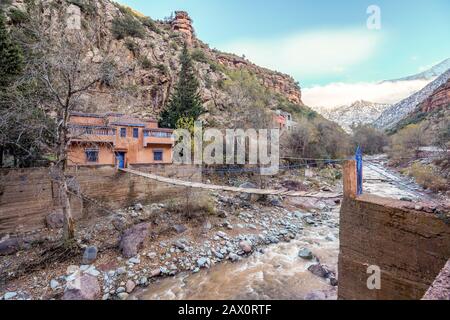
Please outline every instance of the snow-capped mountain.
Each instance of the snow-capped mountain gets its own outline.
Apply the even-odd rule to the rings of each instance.
[[[434,91],[447,82],[450,77],[450,69],[447,70],[435,80],[430,83],[424,88],[416,93],[394,105],[384,111],[380,116],[374,123],[375,126],[382,129],[390,129],[394,127],[397,123],[406,117],[418,107],[422,103],[432,95]]]
[[[396,82],[400,81],[421,80],[431,80],[438,77],[450,68],[450,58],[449,58],[434,66],[429,69],[417,74],[397,79],[384,81],[385,82]]]
[[[342,106],[332,109],[321,109],[319,112],[326,118],[339,124],[346,132],[350,133],[352,132],[351,127],[352,125],[363,124],[369,124],[375,121],[386,109],[390,107],[390,104],[385,104],[375,103],[362,100],[354,102],[350,105],[346,105]]]

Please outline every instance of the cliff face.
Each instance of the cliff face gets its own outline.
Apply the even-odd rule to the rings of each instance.
[[[449,80],[438,88],[421,104],[420,108],[422,112],[431,112],[440,108],[450,105],[450,78]]]
[[[241,69],[249,72],[268,90],[275,96],[279,95],[285,100],[301,108],[305,108],[302,103],[300,87],[290,76],[259,67],[247,60],[231,54],[227,54],[211,48],[196,37],[192,19],[183,11],[176,11],[174,17],[161,21],[154,21],[129,8],[121,6],[108,0],[35,0],[43,14],[42,25],[51,26],[56,19],[67,22],[69,28],[69,21],[74,24],[78,21],[84,37],[80,42],[85,48],[84,63],[96,65],[110,58],[118,69],[126,69],[133,70],[113,83],[103,83],[83,97],[84,105],[83,110],[90,112],[118,111],[136,115],[157,117],[170,95],[176,82],[180,66],[179,57],[183,44],[187,43],[195,61],[195,67],[200,83],[200,92],[206,111],[217,109],[226,112],[229,101],[228,94],[222,85],[228,78],[229,71]],[[116,19],[127,19],[138,24],[135,35],[118,36],[114,31]],[[12,28],[18,27],[11,17],[11,7],[26,12],[27,8],[26,2],[22,0],[14,0],[6,11],[10,18],[10,24]],[[277,108],[277,99],[273,98],[267,106],[268,110]],[[205,118],[214,117],[211,111]],[[213,119],[217,124],[222,119]],[[94,33],[94,37],[87,36]]]

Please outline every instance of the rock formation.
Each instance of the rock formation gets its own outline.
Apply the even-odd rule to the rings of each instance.
[[[444,107],[450,105],[450,78],[449,80],[438,88],[421,104],[420,108],[422,112],[430,112],[439,108]]]
[[[171,23],[171,25],[172,31],[176,32],[180,32],[185,38],[188,45],[191,45],[194,37],[195,36],[194,31],[194,29],[192,25],[192,20],[189,16],[187,12],[183,11],[175,11],[175,16]]]

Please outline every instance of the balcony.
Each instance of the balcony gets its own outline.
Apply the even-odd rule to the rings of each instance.
[[[79,126],[73,125],[69,127],[69,134],[71,141],[78,142],[99,142],[110,143],[114,145],[116,140],[116,128],[93,126]]]
[[[143,143],[144,147],[145,147],[150,144],[165,144],[172,145],[174,144],[174,140],[172,132],[172,130],[150,129],[152,130],[144,130],[144,136]]]

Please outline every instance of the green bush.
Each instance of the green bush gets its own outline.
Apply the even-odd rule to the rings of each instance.
[[[146,56],[142,56],[141,58],[140,56],[139,62],[142,67],[143,68],[147,70],[152,68],[152,64],[150,60]]]
[[[18,25],[27,22],[29,17],[27,13],[21,10],[16,8],[12,8],[9,12],[8,15],[14,25]]]
[[[129,39],[129,38],[125,40],[125,45],[136,57],[139,53],[139,48],[138,44],[131,39]]]
[[[157,27],[155,22],[149,17],[141,17],[140,19],[143,25],[147,27],[152,31],[158,34],[162,33],[161,32],[161,30]]]
[[[94,14],[96,11],[96,7],[92,2],[91,0],[68,0],[68,3],[78,6],[83,13],[90,14]]]
[[[139,38],[143,38],[145,34],[145,31],[141,23],[132,16],[126,15],[122,17],[117,17],[113,19],[112,26],[112,32],[115,38],[119,40],[124,38],[128,36],[133,37]]]
[[[159,63],[161,64],[156,65],[156,67],[162,74],[167,75],[169,71],[167,66],[165,64]]]
[[[199,62],[204,63],[208,63],[209,61],[204,52],[200,49],[196,49],[192,51],[191,56],[193,60]]]

